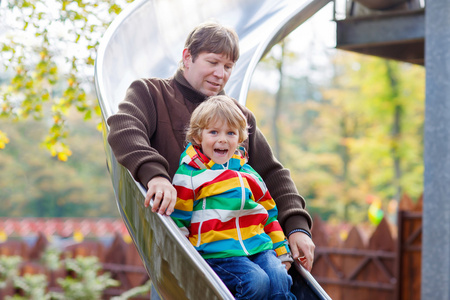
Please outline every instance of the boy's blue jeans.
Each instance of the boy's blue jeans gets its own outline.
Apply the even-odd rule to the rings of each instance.
[[[287,272],[285,267],[277,257],[274,250],[268,250],[246,257],[215,258],[206,259],[207,262],[237,299],[297,299],[290,291],[292,284],[292,278]]]

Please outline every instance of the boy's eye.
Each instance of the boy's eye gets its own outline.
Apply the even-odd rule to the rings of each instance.
[[[227,133],[230,135],[235,135],[238,133],[231,131]]]
[[[211,129],[210,134],[217,134],[217,131],[213,130],[212,131]]]

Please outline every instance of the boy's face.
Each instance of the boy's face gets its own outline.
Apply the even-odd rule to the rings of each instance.
[[[231,74],[234,62],[228,58],[225,54],[220,54],[203,52],[198,55],[194,62],[189,50],[185,49],[183,52],[184,74],[185,78],[192,86],[194,88],[207,96],[212,96],[216,95],[223,90]]]
[[[227,162],[233,155],[238,146],[239,142],[239,133],[237,129],[230,128],[226,121],[219,120],[202,130],[201,140],[194,139],[197,144],[201,145],[203,153],[216,163],[219,164],[223,164]]]

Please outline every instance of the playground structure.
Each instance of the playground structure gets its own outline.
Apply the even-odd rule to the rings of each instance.
[[[113,184],[119,210],[148,272],[160,295],[166,299],[232,299],[231,295],[221,281],[194,250],[171,220],[151,212],[143,206],[145,188],[134,181],[128,171],[117,163],[106,140],[108,129],[106,119],[116,112],[118,103],[122,100],[126,89],[133,79],[144,77],[169,77],[175,72],[187,30],[205,19],[213,18],[236,29],[241,40],[241,56],[226,87],[227,94],[245,103],[251,77],[258,62],[272,47],[331,1],[327,0],[293,1],[219,1],[209,2],[165,1],[161,0],[145,1],[137,0],[113,22],[101,43],[96,63],[96,82],[97,94],[102,111],[105,146],[108,166]],[[425,172],[422,287],[422,299],[446,299],[450,297],[448,289],[450,277],[450,252],[449,203],[444,200],[450,189],[445,179],[448,167],[447,158],[450,152],[446,143],[432,143],[443,140],[449,133],[450,119],[445,113],[450,95],[448,79],[449,69],[448,36],[450,5],[446,0],[437,0],[427,3],[426,10],[416,1],[348,1],[347,18],[337,21],[337,48],[425,65],[427,69],[427,80],[425,138]],[[297,266],[301,274],[297,281],[303,289],[308,291],[307,299],[328,299],[328,295],[307,272]],[[373,7],[374,3],[387,4],[382,7]],[[366,4],[364,10],[354,8]]]
[[[450,202],[446,200],[450,187],[448,183],[450,146],[447,141],[450,134],[450,116],[449,112],[450,92],[450,53],[447,49],[450,45],[450,2],[446,0],[423,1],[413,0],[357,0],[349,2],[346,20],[337,21],[336,48],[413,63],[425,66],[426,72],[426,80],[424,142],[424,180],[421,283],[420,290],[421,299],[450,299],[450,225]]]

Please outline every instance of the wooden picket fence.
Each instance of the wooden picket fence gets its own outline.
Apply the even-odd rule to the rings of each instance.
[[[120,286],[107,288],[103,292],[103,299],[108,299],[113,296],[117,296],[137,286],[145,284],[149,278],[134,244],[125,242],[120,234],[116,234],[114,239],[111,245],[105,246],[100,240],[87,240],[64,247],[62,256],[72,258],[79,256],[96,256],[101,264],[102,268],[101,272],[109,272],[112,278],[120,281]],[[40,234],[35,244],[30,247],[22,240],[9,240],[0,244],[0,255],[11,256],[20,256],[23,261],[20,266],[19,275],[23,276],[26,274],[46,274],[48,281],[48,291],[63,291],[57,282],[57,278],[64,278],[73,276],[71,271],[66,270],[64,266],[56,270],[50,270],[41,263],[42,254],[49,243],[46,237],[42,234]],[[20,295],[21,291],[14,288],[13,283],[9,282],[7,286],[0,290],[0,299],[4,299],[7,296]],[[133,299],[149,299],[150,293],[146,295],[133,297]]]
[[[422,196],[415,205],[408,196],[404,196],[399,205],[397,226],[393,226],[384,218],[369,237],[366,229],[355,226],[350,229],[347,238],[343,241],[327,232],[327,226],[320,219],[315,218],[312,233],[316,247],[314,267],[311,273],[323,287],[333,300],[349,299],[372,300],[406,299],[411,300],[420,299],[421,266]]]
[[[316,247],[314,267],[312,274],[333,300],[349,299],[368,300],[379,300],[402,299],[420,300],[421,266],[422,211],[422,197],[414,203],[408,196],[404,196],[400,202],[397,217],[397,226],[392,225],[384,218],[374,231],[369,231],[361,225],[351,227],[345,240],[340,239],[337,230],[315,217],[312,233]],[[100,241],[86,241],[65,247],[64,253],[70,257],[83,256],[97,256],[103,267],[103,271],[110,272],[113,278],[121,281],[121,286],[104,290],[104,298],[108,299],[134,287],[143,284],[149,279],[133,243],[125,243],[120,234],[116,234],[114,242],[106,248]],[[53,271],[48,270],[38,262],[48,242],[43,234],[31,248],[24,241],[10,240],[0,244],[0,255],[20,255],[24,261],[20,270],[21,275],[43,273],[49,277],[49,290],[59,290],[56,280],[71,275],[64,269]],[[10,285],[0,291],[0,299],[14,295],[17,291]],[[149,299],[148,295],[133,299]]]

